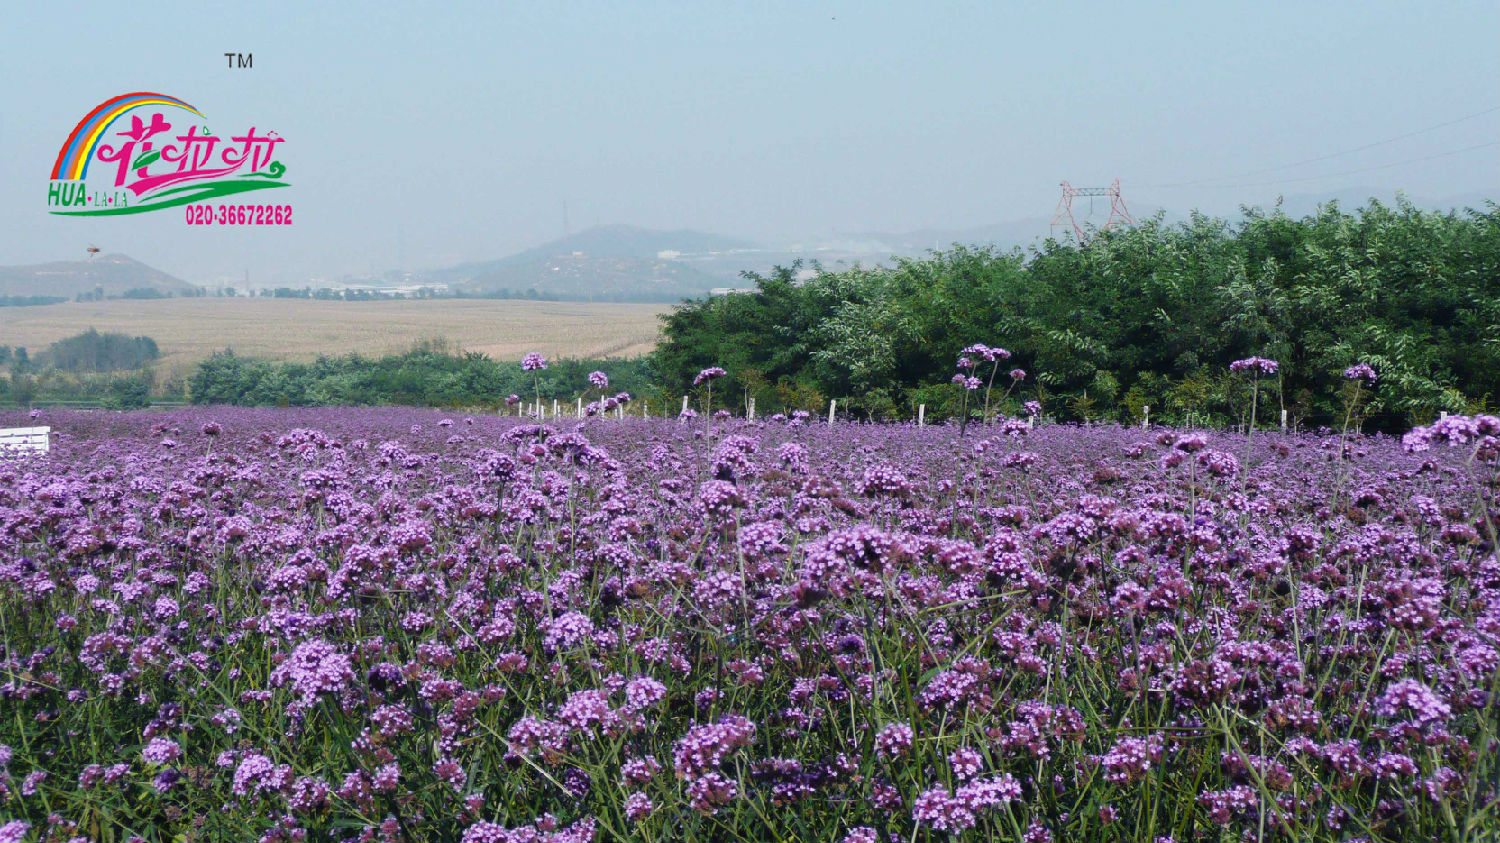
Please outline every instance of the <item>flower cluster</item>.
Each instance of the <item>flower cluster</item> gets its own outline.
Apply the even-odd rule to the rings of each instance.
[[[701,370],[694,379],[693,385],[697,386],[701,384],[728,375],[725,369],[718,367],[711,367]]]
[[[967,783],[953,791],[941,786],[930,788],[917,796],[912,811],[913,820],[919,826],[929,826],[938,831],[959,832],[975,827],[982,812],[988,809],[1008,804],[1022,796],[1021,786],[1013,776],[1004,775]]]
[[[686,781],[689,800],[693,808],[704,813],[715,813],[739,795],[739,785],[720,771],[719,767],[734,750],[752,745],[756,731],[756,725],[742,716],[729,716],[716,723],[693,727],[673,746],[673,759],[677,777]]]
[[[960,368],[973,367],[975,358],[991,363],[1008,359],[1012,356],[1008,350],[998,347],[990,347],[981,343],[975,343],[961,350]],[[965,358],[969,358],[968,363],[965,362]]]
[[[319,639],[311,639],[298,644],[291,654],[270,673],[270,684],[274,687],[289,686],[303,702],[310,702],[321,694],[334,694],[344,689],[354,678],[353,663],[350,657],[340,652],[332,643]]]
[[[1277,361],[1255,356],[1234,361],[1230,365],[1230,370],[1235,372],[1248,371],[1259,374],[1277,374],[1280,365]]]
[[[1415,428],[1402,436],[1402,443],[1406,450],[1415,453],[1425,451],[1438,444],[1453,446],[1477,443],[1476,454],[1493,462],[1493,451],[1500,436],[1500,417],[1489,415],[1464,416],[1460,415],[1451,415],[1441,418],[1429,425]]]

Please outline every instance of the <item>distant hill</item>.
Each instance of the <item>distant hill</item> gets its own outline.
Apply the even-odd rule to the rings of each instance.
[[[954,244],[996,246],[1002,249],[1037,246],[1049,236],[1066,237],[1066,226],[1051,227],[1052,214],[962,228],[932,228],[903,232],[859,232],[809,237],[796,244],[765,247],[746,240],[690,230],[662,231],[623,225],[600,226],[495,260],[467,263],[423,275],[424,281],[444,283],[467,293],[507,292],[524,298],[530,290],[543,297],[582,301],[670,302],[715,290],[746,287],[742,271],[767,272],[775,265],[788,266],[800,259],[834,271],[855,264],[889,264],[893,257],[921,257],[931,250],[946,250]],[[1395,192],[1359,187],[1330,192],[1284,195],[1280,208],[1291,217],[1312,214],[1319,205],[1336,200],[1346,212],[1368,205],[1372,197],[1388,205],[1396,202]],[[1406,197],[1418,208],[1441,211],[1483,206],[1494,190],[1438,198]],[[1152,203],[1153,195],[1132,198],[1127,184],[1127,202],[1134,217],[1142,222],[1160,213],[1168,225],[1186,222],[1188,214]],[[1075,204],[1075,216],[1085,227],[1102,225],[1108,215],[1108,201]],[[1268,211],[1277,204],[1275,192],[1245,203]],[[1240,219],[1240,208],[1206,208],[1205,212],[1233,220]]]
[[[722,275],[702,269],[702,264],[729,252],[757,248],[749,241],[690,230],[666,231],[619,225],[595,227],[509,256],[489,261],[466,263],[427,274],[431,280],[446,283],[465,292],[482,293],[507,290],[520,295],[531,289],[542,295],[566,300],[664,302],[699,295],[726,283]]]
[[[92,260],[64,261],[26,266],[0,267],[0,296],[58,296],[72,298],[81,293],[92,293],[101,288],[105,296],[119,296],[131,289],[150,289],[165,295],[178,295],[196,290],[193,285],[122,254],[100,255]]]

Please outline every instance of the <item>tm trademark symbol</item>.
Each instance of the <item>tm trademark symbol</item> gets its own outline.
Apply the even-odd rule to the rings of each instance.
[[[248,69],[252,67],[252,60],[253,54],[249,53],[242,54],[234,52],[225,52],[224,55],[227,60],[228,68],[233,69],[237,67],[241,69]]]

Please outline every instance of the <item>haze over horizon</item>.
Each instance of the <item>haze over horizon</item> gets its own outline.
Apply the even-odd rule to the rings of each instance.
[[[841,234],[964,229],[1051,215],[1061,178],[1090,187],[1119,178],[1132,207],[1229,214],[1242,204],[1272,205],[1278,195],[1331,196],[1352,189],[1435,199],[1500,194],[1500,57],[1493,49],[1500,7],[1486,2],[1415,8],[1386,3],[1266,3],[1208,7],[1072,5],[1016,8],[970,4],[912,8],[847,2],[743,8],[648,2],[630,7],[460,4],[389,11],[341,1],[314,8],[271,2],[204,15],[200,6],[145,1],[126,10],[85,3],[32,4],[13,11],[0,38],[0,71],[11,82],[0,118],[0,266],[78,258],[92,242],[196,283],[248,273],[259,283],[290,283],[393,268],[429,269],[497,258],[559,237],[574,232],[602,222],[705,231],[778,245]],[[190,227],[172,211],[101,220],[49,216],[43,203],[47,173],[63,139],[86,112],[113,95],[138,89],[181,96],[223,127],[273,129],[285,137],[289,187],[274,199],[295,205],[297,223],[283,229]],[[226,69],[225,51],[253,54],[252,69]]]

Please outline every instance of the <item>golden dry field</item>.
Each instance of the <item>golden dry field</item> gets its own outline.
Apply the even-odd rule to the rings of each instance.
[[[263,298],[175,298],[156,300],[123,300],[0,308],[0,345],[22,346],[35,354],[52,342],[90,329],[148,336],[156,341],[162,354],[157,373],[167,377],[186,376],[200,359],[228,347],[243,356],[302,361],[354,352],[372,356],[405,351],[422,340],[445,339],[452,349],[485,353],[497,359],[519,359],[526,351],[540,351],[550,357],[634,357],[650,352],[658,338],[658,315],[670,309],[668,305],[447,299],[350,302]]]

